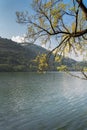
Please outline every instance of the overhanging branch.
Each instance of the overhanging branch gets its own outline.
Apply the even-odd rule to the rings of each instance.
[[[87,21],[87,9],[85,5],[83,4],[83,0],[76,0],[79,5],[80,9],[81,8],[85,15]]]

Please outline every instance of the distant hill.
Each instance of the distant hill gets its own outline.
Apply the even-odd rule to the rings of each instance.
[[[21,44],[19,44],[8,39],[0,38],[0,72],[7,71],[7,72],[10,71],[37,71],[37,67],[33,64],[32,60],[36,58],[37,55],[39,55],[43,53],[48,53],[49,51],[45,49],[40,46],[33,44],[29,44],[31,43],[27,44],[25,42],[25,45],[21,46]],[[56,70],[56,67],[61,64],[67,65],[68,66],[70,70],[75,70],[77,65],[78,67],[79,65],[79,63],[74,60],[73,60],[69,58],[63,58],[61,62],[61,63],[54,62],[53,64],[53,56],[51,56],[50,61],[50,68],[47,70]],[[85,64],[80,63],[81,65],[79,66],[83,66]],[[87,65],[86,62],[85,65]]]
[[[28,71],[30,70],[29,67],[33,59],[35,59],[35,58],[38,54],[45,53],[47,50],[39,46],[32,44],[25,45],[27,44],[24,45],[26,46],[21,46],[21,45],[8,39],[0,38],[0,71],[14,71],[19,70],[19,71],[23,70],[24,71]]]
[[[25,46],[22,46],[25,48],[29,51],[30,50],[36,54],[36,55],[44,53],[47,53],[49,51],[44,48],[40,46],[30,43],[29,44],[25,43]]]

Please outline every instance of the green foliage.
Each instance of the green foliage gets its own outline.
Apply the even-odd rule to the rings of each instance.
[[[6,72],[13,71],[13,69],[11,65],[7,64],[0,64],[0,72]]]
[[[21,46],[21,45],[14,42],[10,40],[1,38],[0,41],[0,71],[37,71],[37,66],[36,68],[35,64],[33,64],[32,60],[36,58],[36,56],[40,53],[45,53],[47,52],[46,49],[43,48],[39,46],[32,44],[30,44],[26,46]]]
[[[65,67],[63,67],[65,66],[69,67],[68,68],[68,70],[72,70],[76,71],[75,70],[79,71],[82,70],[83,67],[85,72],[87,67],[87,62],[77,62],[71,59],[62,57],[62,56],[56,54],[56,57],[54,57],[54,55],[51,56],[49,60],[49,67],[48,65],[47,56],[46,54],[50,52],[45,49],[39,46],[33,45],[35,44],[30,44],[26,46],[21,46],[18,44],[10,40],[1,38],[0,41],[0,72],[19,71],[35,71],[35,72],[37,71],[42,72],[46,70],[47,71],[51,71],[55,70],[56,71],[57,69],[63,71],[65,71],[63,70],[67,68]],[[67,48],[65,49],[68,49],[68,45]],[[79,45],[78,48],[79,50]],[[64,66],[61,66],[63,65],[64,65]]]
[[[22,65],[17,65],[13,67],[13,70],[17,72],[20,71],[25,71],[26,70],[26,66]]]

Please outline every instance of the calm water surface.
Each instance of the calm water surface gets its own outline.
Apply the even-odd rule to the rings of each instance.
[[[0,130],[87,130],[87,81],[81,80],[67,75],[63,73],[58,73],[52,72],[50,73],[43,74],[31,73],[0,73]]]

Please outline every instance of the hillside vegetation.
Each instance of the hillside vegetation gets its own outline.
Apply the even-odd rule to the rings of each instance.
[[[37,71],[37,66],[33,61],[38,55],[48,53],[50,52],[45,49],[41,47],[34,44],[26,44],[22,46],[20,45],[22,44],[19,44],[8,39],[0,38],[0,72],[4,72],[17,71]],[[50,66],[47,70],[53,71],[51,70],[57,70],[57,67],[61,65],[61,64],[66,65],[69,69],[70,70],[78,70],[82,68],[80,67],[87,66],[87,62],[76,62],[76,61],[69,58],[62,58],[61,62],[60,63],[56,62],[54,62],[54,58],[52,55],[50,58]]]

